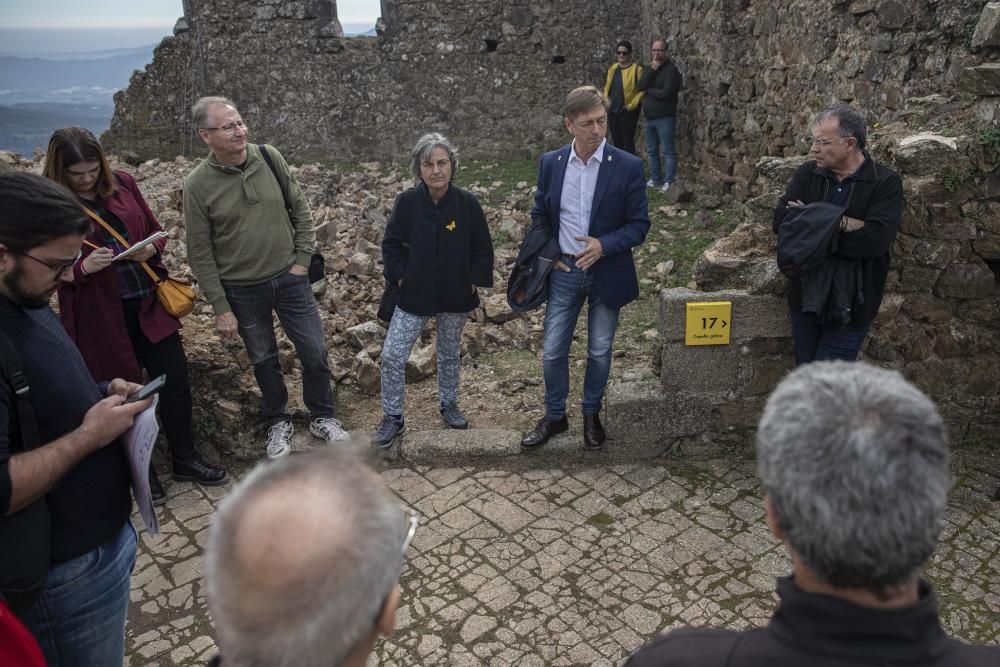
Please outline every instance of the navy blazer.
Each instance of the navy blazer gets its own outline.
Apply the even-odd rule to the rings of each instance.
[[[596,289],[603,303],[609,308],[618,309],[638,297],[639,289],[632,248],[643,243],[650,227],[644,172],[640,158],[605,143],[603,160],[599,170],[590,218],[589,235],[600,240],[605,254],[591,268]],[[566,166],[570,156],[571,144],[543,155],[540,159],[535,201],[532,211],[532,230],[539,226],[549,226],[552,234],[558,239],[562,190]]]

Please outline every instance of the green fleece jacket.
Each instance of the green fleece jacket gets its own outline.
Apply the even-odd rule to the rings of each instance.
[[[286,212],[281,188],[261,155],[257,145],[248,144],[247,161],[243,170],[235,166],[222,165],[212,153],[186,176],[183,188],[183,204],[189,262],[200,288],[218,316],[231,311],[222,288],[253,285],[272,279],[289,270],[294,263],[308,268],[315,245],[312,215],[301,189],[280,153],[272,147],[267,148],[291,203],[294,234]]]

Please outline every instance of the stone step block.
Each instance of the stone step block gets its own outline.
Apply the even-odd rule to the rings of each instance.
[[[732,302],[731,341],[730,346],[737,342],[760,338],[780,338],[789,337],[791,328],[786,299],[770,294],[751,294],[744,290],[726,290],[715,292],[702,292],[684,288],[673,288],[661,291],[660,304],[660,328],[661,340],[665,343],[677,342],[683,344],[685,336],[686,314],[686,303],[691,302],[716,301],[728,301]],[[721,346],[701,346],[706,347],[725,347]]]

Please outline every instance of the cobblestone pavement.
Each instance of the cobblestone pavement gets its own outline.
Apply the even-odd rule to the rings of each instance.
[[[665,462],[557,469],[446,467],[387,468],[382,475],[406,505],[422,515],[402,581],[404,596],[394,637],[378,646],[369,665],[617,665],[636,646],[663,630],[687,623],[743,628],[764,623],[774,608],[774,577],[789,572],[789,560],[766,530],[752,461]],[[216,649],[201,587],[201,550],[213,508],[228,488],[206,489],[179,483],[168,488],[171,498],[161,510],[162,536],[155,539],[143,534],[133,580],[127,641],[128,665],[204,665]],[[939,589],[942,619],[949,632],[969,641],[1000,644],[1000,504],[987,499],[1000,480],[995,461],[972,454],[956,457],[957,480],[940,546],[925,573]]]

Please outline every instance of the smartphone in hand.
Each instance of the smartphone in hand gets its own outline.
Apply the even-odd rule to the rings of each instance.
[[[127,396],[125,403],[130,403],[143,400],[160,391],[166,382],[166,375],[160,375],[142,387],[136,392]]]

